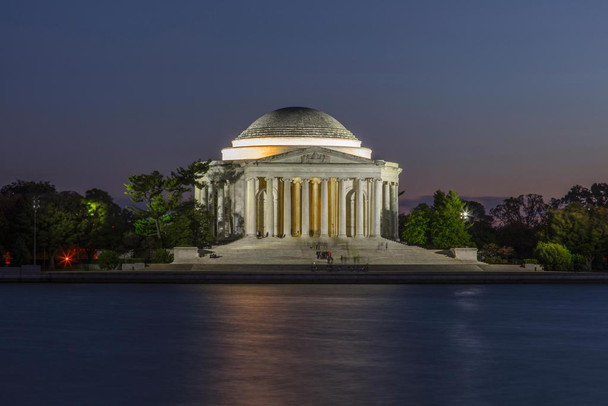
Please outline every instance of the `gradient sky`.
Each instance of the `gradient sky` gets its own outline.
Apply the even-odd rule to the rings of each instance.
[[[51,181],[58,189],[82,192],[96,186],[120,198],[128,175],[159,170],[165,174],[198,158],[219,159],[221,150],[254,120],[266,112],[286,106],[306,106],[323,110],[339,120],[373,150],[373,158],[397,161],[402,167],[403,207],[440,189],[453,189],[463,196],[499,198],[537,192],[548,198],[563,196],[571,185],[608,182],[608,2],[602,1],[272,1],[52,1],[4,0],[0,10],[0,186],[18,179]]]

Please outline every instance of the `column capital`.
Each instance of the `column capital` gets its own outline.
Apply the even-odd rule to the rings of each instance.
[[[301,184],[303,182],[302,179],[299,179],[295,178],[297,179],[293,179],[290,181],[294,184]]]
[[[301,181],[304,182],[308,182],[311,180],[308,178],[301,178]]]
[[[268,181],[272,181],[276,178],[274,177],[267,177],[263,178],[268,182]]]
[[[311,178],[310,181],[310,183],[314,184],[318,184],[322,181],[318,178]]]
[[[328,182],[329,178],[321,178],[320,181],[323,182]]]
[[[282,178],[284,182],[288,182],[288,183],[292,181],[292,178],[288,177],[284,177]]]
[[[344,178],[340,177],[339,180],[341,182],[345,182],[350,180],[350,178]]]

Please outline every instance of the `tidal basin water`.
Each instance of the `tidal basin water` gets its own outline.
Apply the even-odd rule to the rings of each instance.
[[[0,398],[2,404],[81,405],[240,405],[545,405],[595,405],[608,403],[608,287],[573,285],[222,285],[4,284],[0,286]]]

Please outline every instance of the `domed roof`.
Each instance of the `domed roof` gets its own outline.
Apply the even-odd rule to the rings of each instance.
[[[244,131],[236,139],[262,138],[269,137],[294,137],[317,138],[338,138],[352,140],[358,139],[338,121],[330,115],[316,109],[301,107],[287,107],[267,113],[256,120]]]

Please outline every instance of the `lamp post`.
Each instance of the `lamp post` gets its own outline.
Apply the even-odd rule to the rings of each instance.
[[[37,239],[36,237],[37,215],[37,211],[40,207],[40,202],[37,196],[33,198],[33,200],[34,218],[34,246],[33,253],[34,265],[36,265],[36,253],[37,255],[36,244]]]

